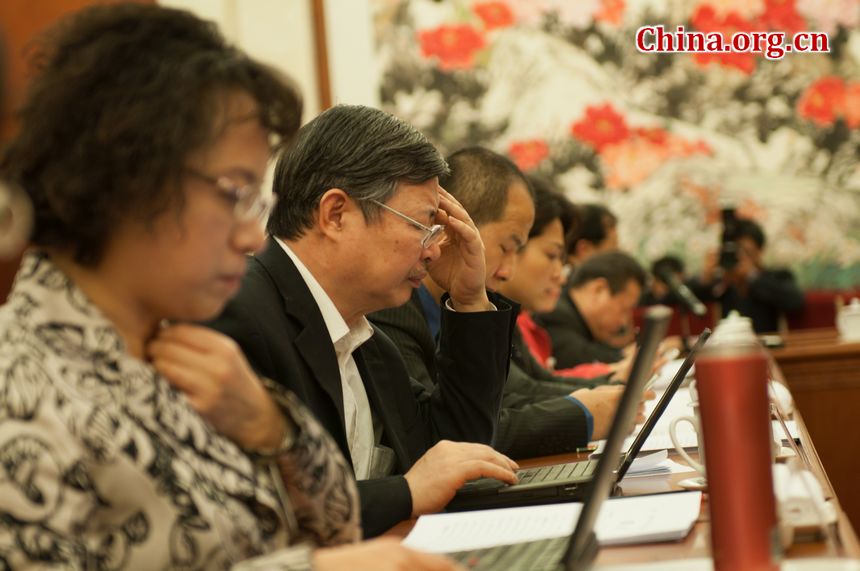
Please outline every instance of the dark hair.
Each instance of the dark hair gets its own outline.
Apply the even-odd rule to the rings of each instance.
[[[362,106],[339,105],[326,111],[300,129],[295,146],[279,156],[274,175],[273,189],[279,200],[267,224],[270,234],[286,239],[296,239],[313,225],[313,215],[322,196],[332,188],[341,188],[358,203],[366,219],[375,220],[380,208],[369,201],[387,202],[396,191],[398,183],[422,183],[449,171],[446,162],[424,135],[402,120],[380,110]]]
[[[609,231],[617,225],[617,218],[609,209],[602,205],[598,204],[586,204],[578,206],[578,210],[580,223],[579,230],[576,234],[571,236],[569,242],[569,253],[573,252],[577,243],[581,240],[585,240],[597,246],[607,238]]]
[[[504,156],[482,147],[470,147],[458,151],[449,156],[447,160],[451,170],[450,175],[440,179],[440,184],[460,201],[476,225],[482,225],[500,220],[504,213],[508,198],[508,191],[514,182],[521,182],[534,198],[534,194],[525,176],[511,160]]]
[[[623,290],[631,280],[635,281],[640,287],[644,287],[646,280],[646,275],[644,270],[636,260],[627,254],[617,251],[597,254],[589,258],[576,268],[570,282],[570,287],[575,289],[596,279],[603,278],[607,280],[610,290],[613,295]]]
[[[556,219],[560,220],[565,238],[579,226],[579,219],[576,207],[561,194],[553,189],[550,182],[545,179],[530,175],[527,178],[534,192],[535,200],[535,218],[529,233],[529,238],[540,235],[548,224]]]
[[[178,191],[187,155],[212,143],[223,128],[223,109],[235,93],[246,92],[256,103],[261,124],[283,142],[291,138],[300,124],[301,102],[298,92],[275,72],[227,44],[214,25],[184,11],[143,4],[116,4],[87,8],[61,21],[44,36],[33,61],[37,71],[20,114],[21,130],[0,161],[1,171],[27,191],[33,201],[35,218],[33,241],[38,245],[68,249],[79,264],[97,265],[116,228],[131,216],[148,222],[169,207],[184,202]]]
[[[672,255],[666,255],[654,261],[651,266],[651,274],[657,278],[665,272],[668,272],[674,274],[683,274],[685,267],[683,262],[679,257]]]
[[[759,249],[763,248],[766,242],[765,235],[761,226],[753,220],[744,218],[739,218],[736,220],[735,231],[735,239],[745,238],[749,238],[756,244]]]

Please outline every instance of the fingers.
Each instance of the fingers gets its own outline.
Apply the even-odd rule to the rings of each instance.
[[[173,386],[178,390],[185,394],[194,408],[198,409],[196,396],[202,394],[205,390],[208,384],[204,376],[200,374],[199,370],[178,362],[156,358],[153,361],[153,365],[158,372]]]
[[[481,252],[481,243],[479,232],[475,227],[464,222],[457,218],[449,217],[447,227],[454,231],[456,235],[460,238],[460,243],[464,245],[471,254],[477,254]]]
[[[378,538],[350,545],[317,549],[313,552],[313,568],[319,571],[342,571],[346,569],[354,571],[464,571],[461,566],[443,556],[414,550],[391,538]]]
[[[443,212],[449,221],[453,218],[465,223],[474,228],[475,225],[467,211],[458,200],[445,190],[440,188],[440,196],[439,211]]]
[[[155,361],[180,363],[200,369],[206,368],[211,359],[206,355],[192,346],[175,341],[158,338],[147,345],[147,354]]]
[[[451,211],[446,207],[450,206],[454,211],[458,211],[465,216],[466,219],[471,220],[471,219],[466,210],[456,197],[455,197],[443,188],[439,186],[440,202],[440,206],[445,205],[447,213]]]
[[[202,340],[209,335],[198,336],[202,328],[195,326],[177,326],[175,331],[171,328],[166,330],[147,345],[147,353],[151,359],[154,367],[176,388],[188,394],[190,398],[199,395],[213,384],[212,379],[224,377],[230,369],[222,355],[213,354],[212,347],[218,343],[211,343],[205,349]]]
[[[438,443],[471,457],[493,462],[499,465],[514,470],[519,469],[519,465],[509,457],[484,444],[443,441]]]
[[[434,554],[412,551],[413,555],[409,568],[411,570],[416,569],[420,571],[459,571],[465,569],[453,561],[443,556]]]
[[[513,471],[519,468],[518,464],[508,457],[483,444],[442,441],[431,449],[435,455],[444,456],[433,460],[438,463],[446,460],[454,464],[455,468],[460,471],[463,481],[484,477],[489,477],[516,484],[517,478]]]
[[[491,478],[505,482],[509,484],[516,484],[518,480],[515,474],[510,467],[500,465],[491,461],[479,460],[473,460],[462,464],[463,472],[463,484],[467,481],[479,478]]]
[[[642,397],[642,401],[648,401],[656,399],[656,393],[653,389],[649,389],[644,392]]]
[[[652,374],[656,374],[668,363],[670,359],[665,356],[661,355],[656,358],[653,363],[651,369]]]
[[[158,332],[157,339],[164,341],[169,341],[189,346],[201,352],[208,353],[220,349],[231,348],[236,345],[232,340],[224,335],[206,327],[185,323],[178,323],[162,329]]]
[[[645,413],[645,408],[644,403],[640,402],[637,408],[636,424],[644,423],[646,418]]]

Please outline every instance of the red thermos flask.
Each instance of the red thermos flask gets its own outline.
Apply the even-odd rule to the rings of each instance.
[[[696,382],[704,443],[711,521],[711,542],[715,571],[777,571],[780,547],[771,469],[771,430],[767,383],[768,371],[766,355],[756,341],[735,341],[706,347],[696,360]]]

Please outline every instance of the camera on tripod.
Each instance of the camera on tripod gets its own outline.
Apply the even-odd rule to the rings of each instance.
[[[720,252],[718,265],[727,271],[731,270],[738,264],[737,221],[736,211],[734,207],[722,208],[722,221],[723,227]]]

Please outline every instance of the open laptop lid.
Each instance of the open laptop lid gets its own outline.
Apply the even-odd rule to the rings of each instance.
[[[639,348],[636,355],[628,382],[621,398],[602,454],[594,471],[586,499],[564,556],[563,563],[565,571],[575,571],[589,567],[597,554],[597,542],[593,529],[601,506],[608,496],[616,479],[616,469],[623,444],[633,425],[640,400],[651,371],[658,345],[665,336],[672,313],[670,308],[663,306],[653,306],[646,311],[644,327]]]
[[[623,478],[644,445],[657,423],[668,406],[675,393],[683,382],[693,364],[696,355],[710,336],[711,330],[706,328],[699,336],[696,342],[692,347],[673,378],[668,385],[660,399],[630,446],[618,471],[617,478],[619,482]]]

